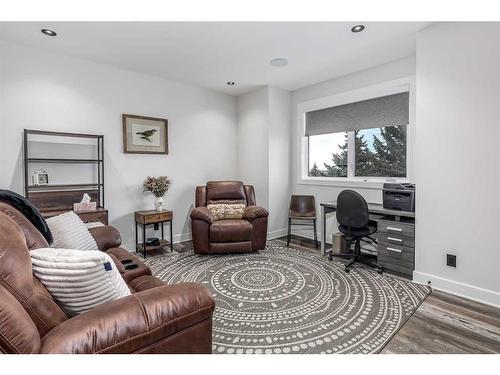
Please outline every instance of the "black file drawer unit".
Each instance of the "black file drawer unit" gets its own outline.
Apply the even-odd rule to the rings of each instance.
[[[414,268],[415,226],[413,218],[403,221],[398,221],[390,217],[384,217],[378,220],[378,226],[377,262],[387,270],[392,271],[412,279],[412,275]]]

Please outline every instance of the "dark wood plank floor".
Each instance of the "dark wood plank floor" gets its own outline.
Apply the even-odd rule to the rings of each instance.
[[[382,352],[386,354],[407,354],[430,353],[440,354],[481,353],[500,353],[500,309],[446,293],[434,291],[423,303],[385,347]],[[315,250],[313,240],[292,236],[291,246],[299,247],[304,249]],[[278,239],[286,245],[286,236]]]
[[[431,353],[441,354],[464,353],[500,353],[500,308],[490,306],[442,292],[433,291],[413,315],[382,350],[382,354],[404,354]],[[302,237],[292,236],[291,246],[311,251],[320,251],[315,249],[313,241]],[[190,241],[175,245],[177,253],[193,249]],[[277,239],[286,246],[286,236]]]

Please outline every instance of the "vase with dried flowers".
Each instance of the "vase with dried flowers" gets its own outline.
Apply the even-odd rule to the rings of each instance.
[[[156,210],[160,211],[164,210],[164,202],[163,197],[168,190],[171,182],[169,178],[166,176],[152,177],[148,176],[144,181],[143,185],[144,191],[148,191],[152,193],[156,198]]]

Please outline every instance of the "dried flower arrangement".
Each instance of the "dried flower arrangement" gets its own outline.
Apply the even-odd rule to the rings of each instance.
[[[167,176],[151,177],[148,176],[143,183],[144,191],[148,191],[152,193],[155,197],[160,198],[164,196],[168,190],[171,183],[170,179]]]

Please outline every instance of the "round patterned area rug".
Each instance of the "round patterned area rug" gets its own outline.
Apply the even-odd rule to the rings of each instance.
[[[184,282],[199,282],[211,289],[216,301],[213,324],[213,353],[378,353],[431,292],[429,287],[383,275],[359,266],[346,275],[342,262],[338,260],[330,261],[315,252],[284,247],[277,241],[270,240],[265,250],[248,254],[216,255],[195,255],[192,251],[156,256],[146,260],[154,274],[169,284]]]

